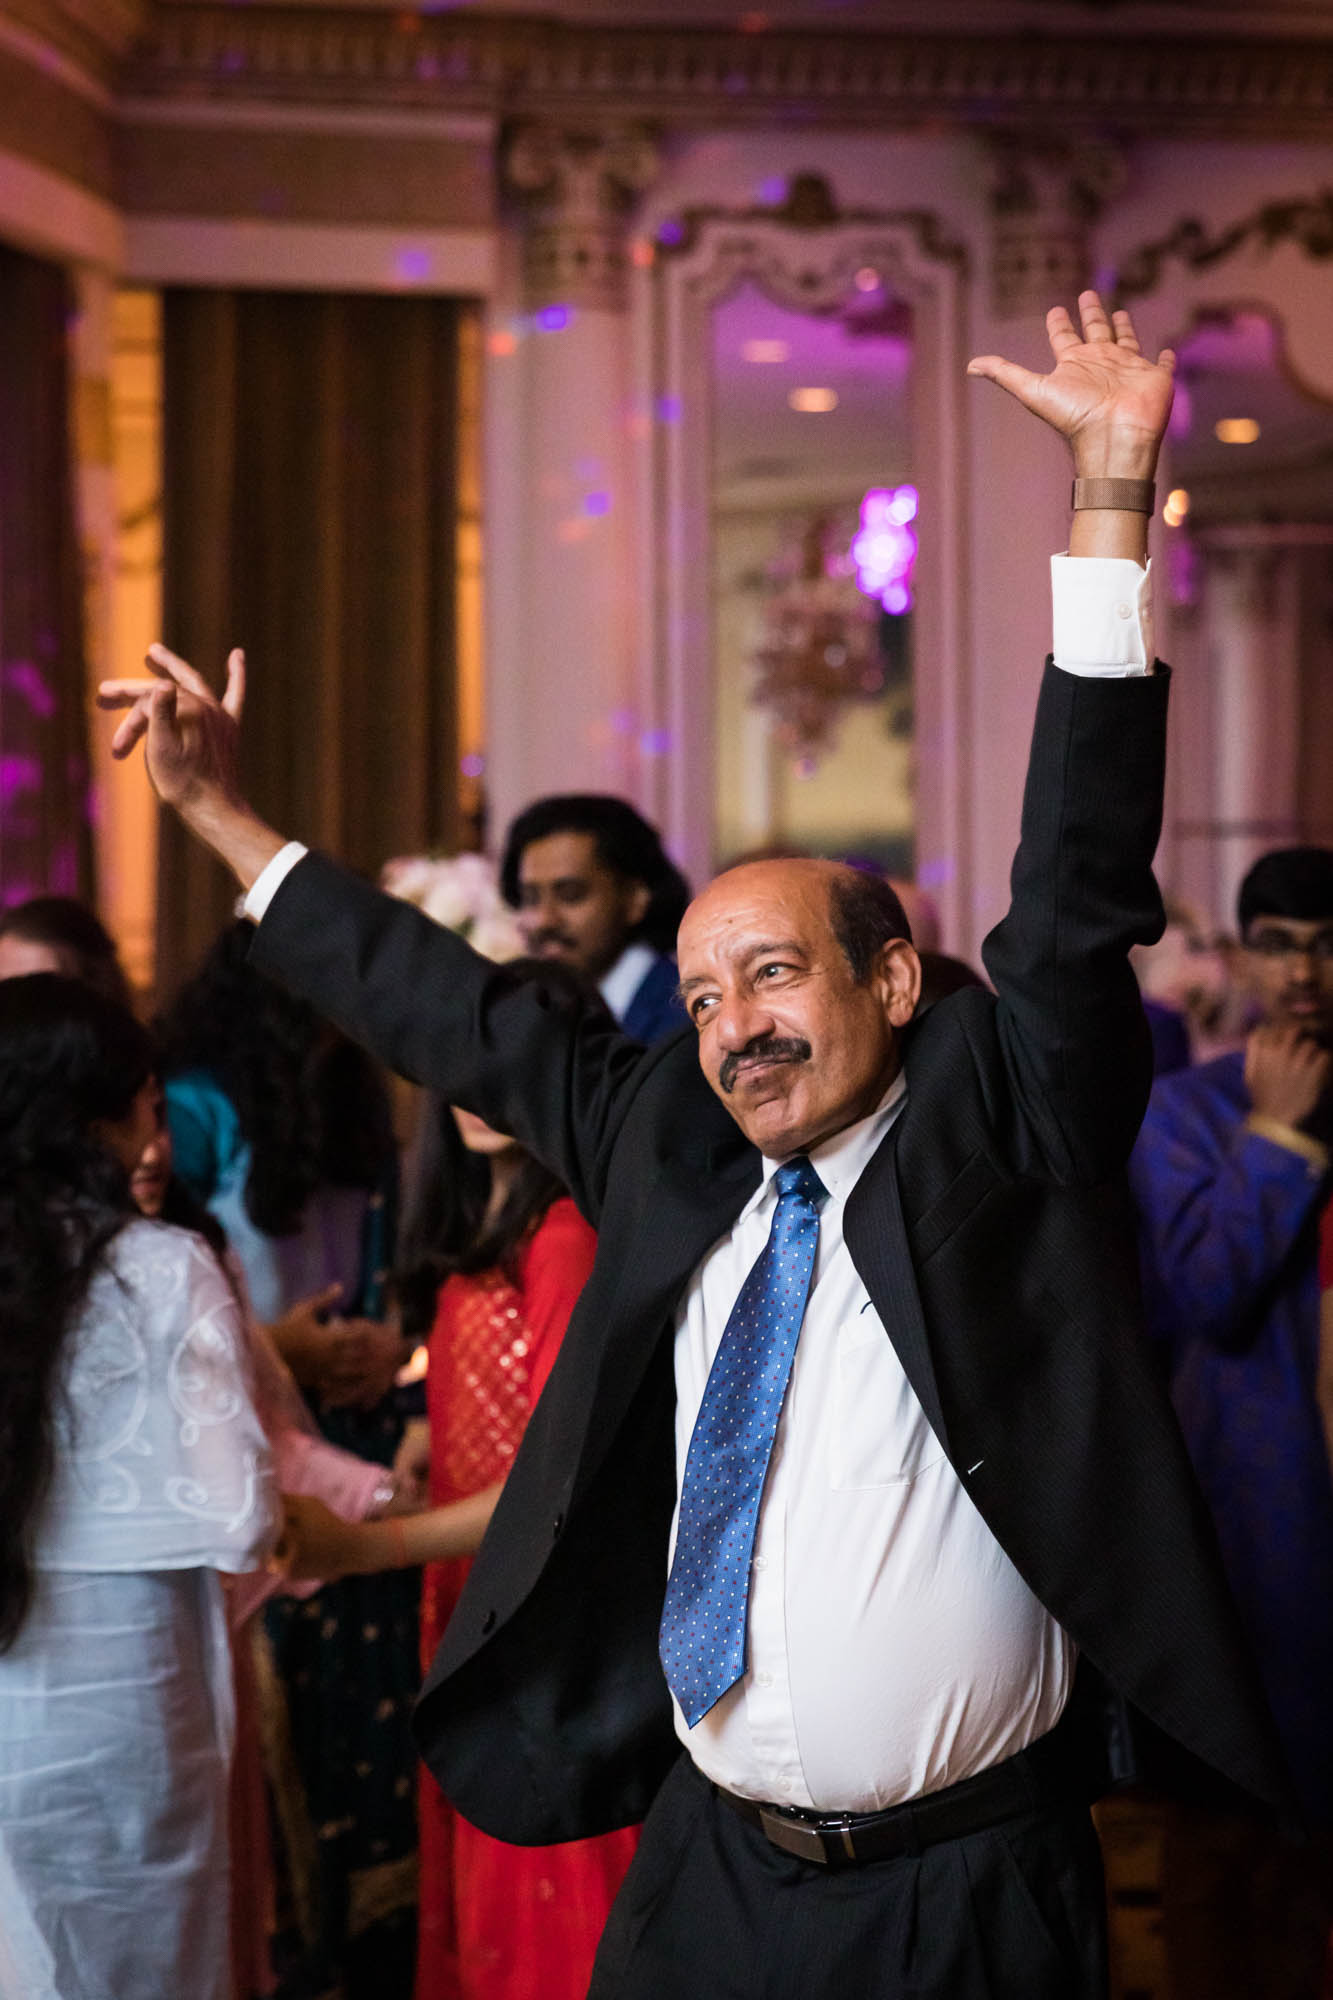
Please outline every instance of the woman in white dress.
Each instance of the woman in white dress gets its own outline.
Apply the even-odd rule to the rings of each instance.
[[[0,983],[0,1997],[4,2000],[224,2000],[229,1990],[227,1780],[233,1733],[232,1679],[220,1572],[242,1573],[263,1563],[275,1532],[276,1510],[267,1444],[256,1412],[239,1306],[213,1254],[194,1234],[135,1216],[128,1180],[154,1126],[156,1091],[151,1043],[127,1012],[70,980],[40,974]]]

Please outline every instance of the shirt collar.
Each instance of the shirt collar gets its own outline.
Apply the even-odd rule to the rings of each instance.
[[[598,983],[599,991],[608,1008],[619,1022],[623,1019],[639,987],[655,963],[658,954],[643,940],[629,943]]]
[[[809,1158],[831,1199],[839,1201],[845,1200],[900,1111],[906,1092],[906,1072],[900,1068],[875,1110],[810,1150]],[[760,1194],[766,1193],[781,1161],[762,1156],[763,1177]]]

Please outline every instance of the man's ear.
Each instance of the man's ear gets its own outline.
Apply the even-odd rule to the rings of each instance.
[[[652,901],[652,893],[648,886],[638,881],[632,881],[627,884],[625,903],[626,924],[628,928],[632,929],[642,922],[647,913]]]
[[[922,974],[920,958],[916,950],[907,940],[895,939],[881,947],[872,976],[888,1021],[896,1029],[904,1028],[913,1017],[920,997]]]

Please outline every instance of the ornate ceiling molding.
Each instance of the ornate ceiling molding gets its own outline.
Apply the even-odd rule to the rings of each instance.
[[[0,11],[8,22],[60,56],[98,84],[109,84],[128,51],[147,33],[152,0],[4,0]]]
[[[1131,42],[1083,37],[802,32],[573,27],[547,20],[372,10],[353,6],[218,5],[206,0],[177,0],[158,9],[122,80],[131,93],[484,110],[505,116],[650,118],[677,126],[770,123],[785,116],[819,126],[898,128],[944,120],[982,125],[1033,115],[1066,128],[1171,135],[1327,137],[1333,109],[1333,44],[1326,42],[1144,39]],[[89,11],[95,0],[70,0]]]
[[[1159,239],[1138,246],[1121,261],[1115,295],[1126,301],[1154,292],[1169,261],[1178,261],[1192,272],[1207,271],[1247,247],[1268,251],[1289,243],[1317,262],[1333,259],[1333,189],[1325,189],[1310,197],[1265,204],[1246,218],[1215,231],[1196,219],[1183,219]]]

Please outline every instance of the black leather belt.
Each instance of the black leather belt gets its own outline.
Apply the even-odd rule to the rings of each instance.
[[[922,1797],[874,1814],[826,1815],[750,1800],[713,1784],[714,1795],[741,1819],[758,1828],[772,1845],[803,1861],[825,1866],[856,1865],[915,1854],[941,1841],[960,1838],[1041,1807],[1091,1800],[1098,1788],[1080,1782],[1077,1770],[1046,1752],[1046,1739],[984,1772]]]

